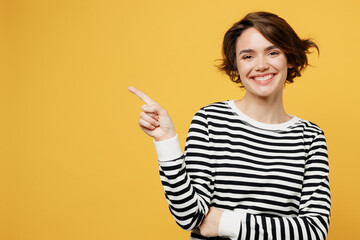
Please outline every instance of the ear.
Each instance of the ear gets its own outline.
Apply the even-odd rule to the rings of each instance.
[[[290,69],[294,67],[290,64],[287,64],[288,68],[290,68]]]

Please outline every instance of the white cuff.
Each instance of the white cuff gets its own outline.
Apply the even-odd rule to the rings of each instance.
[[[238,235],[240,230],[240,227],[241,223],[245,217],[245,213],[237,211],[235,212],[236,211],[225,210],[222,215],[220,221],[218,233],[220,237],[228,237],[231,239],[238,239]]]
[[[174,137],[161,141],[154,141],[155,148],[158,156],[158,161],[167,161],[176,159],[181,157],[183,154],[181,150],[178,138],[178,137],[177,133]]]

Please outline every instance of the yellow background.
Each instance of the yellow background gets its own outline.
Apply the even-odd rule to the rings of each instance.
[[[360,78],[359,74],[360,2],[356,0],[328,1],[305,0],[301,1],[276,0],[270,1],[222,1],[196,0],[166,1],[72,0],[54,1],[44,0],[14,1],[0,1],[0,226],[0,240],[124,239],[189,239],[189,234],[178,227],[169,212],[159,177],[155,151],[151,139],[141,132],[138,126],[138,119],[142,102],[126,90],[130,84],[144,91],[167,110],[173,118],[183,148],[191,118],[198,109],[213,102],[242,97],[244,93],[214,67],[214,59],[219,59],[223,34],[236,21],[250,11],[264,10],[274,12],[287,20],[301,37],[314,37],[321,48],[320,58],[315,54],[310,57],[311,66],[294,84],[286,86],[285,95],[286,111],[316,123],[325,131],[330,156],[332,203],[331,225],[328,239],[355,239],[360,225],[359,188],[359,126]]]

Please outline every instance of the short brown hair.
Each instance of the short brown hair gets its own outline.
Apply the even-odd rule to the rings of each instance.
[[[219,69],[227,74],[233,82],[238,83],[243,87],[241,80],[237,72],[236,55],[236,43],[237,39],[246,28],[254,27],[266,38],[285,53],[288,62],[293,68],[288,68],[288,72],[286,82],[288,83],[292,83],[295,77],[301,76],[300,72],[308,65],[307,53],[310,53],[309,48],[315,48],[319,54],[319,49],[316,43],[315,43],[309,39],[300,39],[296,33],[286,21],[274,14],[267,12],[254,12],[248,14],[242,19],[234,24],[225,34],[223,42],[222,54],[223,58],[218,66]]]

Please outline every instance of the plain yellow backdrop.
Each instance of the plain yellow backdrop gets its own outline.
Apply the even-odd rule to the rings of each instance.
[[[241,98],[244,93],[214,67],[215,60],[221,57],[222,36],[228,28],[248,12],[261,10],[273,12],[286,19],[301,37],[313,37],[320,46],[320,57],[314,54],[309,58],[312,65],[292,84],[285,88],[285,105],[287,112],[316,123],[325,131],[330,157],[330,178],[332,197],[332,211],[329,239],[355,239],[360,226],[359,187],[359,125],[360,79],[359,74],[360,2],[356,0],[319,1],[257,0],[252,1],[228,0],[224,1],[194,0],[169,1],[165,0],[120,0],[0,1],[0,219],[0,239],[8,240],[121,239],[189,239],[189,234],[178,227],[170,214],[159,178],[157,162],[152,140],[140,131],[138,120],[142,102],[126,90],[132,85],[144,91],[167,110],[173,118],[183,148],[191,119],[198,109],[213,102]]]

